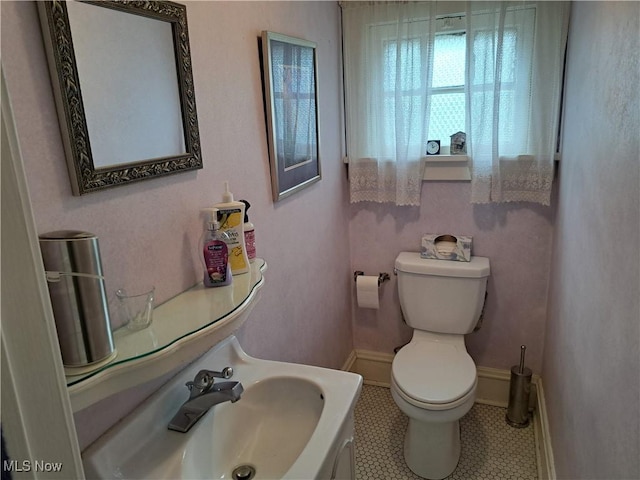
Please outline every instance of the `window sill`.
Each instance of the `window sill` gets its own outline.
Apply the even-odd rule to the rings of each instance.
[[[423,157],[425,164],[425,170],[423,176],[423,181],[471,181],[471,175],[469,165],[469,157],[466,155],[447,155],[435,155]],[[343,161],[345,164],[349,163],[348,157],[344,156]]]
[[[471,181],[471,176],[469,165],[469,157],[466,155],[433,155],[424,157],[425,165],[423,180],[428,181]]]

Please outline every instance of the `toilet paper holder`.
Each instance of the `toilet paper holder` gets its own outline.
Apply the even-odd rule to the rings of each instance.
[[[378,286],[379,286],[386,281],[390,280],[390,275],[387,273],[382,272],[384,273],[379,273],[378,278]],[[359,270],[354,272],[354,282],[357,281],[357,277],[365,274],[363,273],[365,272]]]

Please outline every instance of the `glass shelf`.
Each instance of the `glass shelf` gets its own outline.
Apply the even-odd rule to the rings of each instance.
[[[109,363],[86,373],[73,369],[65,368],[67,386],[70,392],[74,412],[100,399],[134,385],[150,380],[194,359],[205,351],[198,343],[201,337],[208,337],[207,348],[211,348],[216,340],[214,333],[223,326],[222,333],[228,336],[232,330],[239,328],[233,321],[246,316],[257,298],[256,294],[264,282],[263,273],[266,269],[266,261],[258,258],[251,265],[250,272],[234,276],[232,284],[224,287],[206,288],[201,283],[154,308],[152,324],[145,329],[137,331],[121,328],[113,332],[116,354]],[[138,378],[125,379],[135,374]],[[106,380],[114,385],[105,385]]]

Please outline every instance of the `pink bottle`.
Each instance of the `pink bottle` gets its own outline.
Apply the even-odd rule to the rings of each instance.
[[[224,232],[220,232],[217,219],[218,209],[207,209],[209,216],[206,229],[203,236],[201,255],[203,261],[204,271],[203,283],[205,287],[212,287],[225,286],[232,283],[232,274],[229,261],[229,253],[227,244],[224,240],[227,234]]]

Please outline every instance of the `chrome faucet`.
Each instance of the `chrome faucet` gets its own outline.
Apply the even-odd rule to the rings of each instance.
[[[240,382],[231,381],[215,383],[215,378],[229,379],[233,374],[233,368],[227,367],[220,372],[207,370],[202,370],[195,376],[194,380],[186,383],[190,391],[189,399],[184,403],[168,425],[168,429],[186,433],[212,406],[228,401],[233,403],[239,400],[243,391],[243,387]]]

